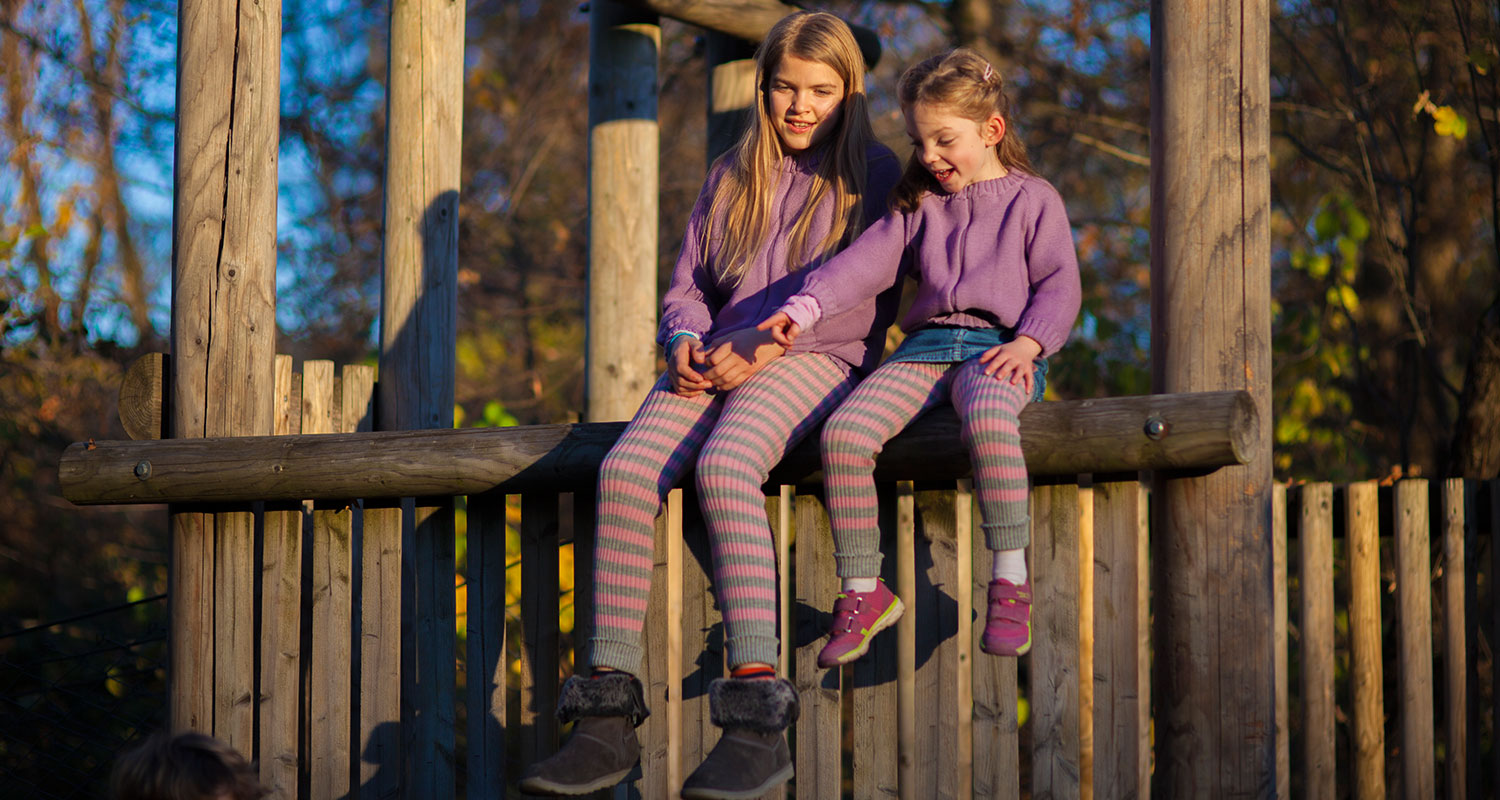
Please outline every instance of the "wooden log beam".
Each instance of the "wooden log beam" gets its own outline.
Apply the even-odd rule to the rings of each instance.
[[[590,486],[596,480],[599,463],[623,430],[624,422],[485,429],[449,429],[299,436],[77,443],[67,448],[58,467],[64,497],[79,505],[166,502],[225,503],[259,500],[333,499],[463,495],[486,492],[567,491]],[[1032,404],[1021,415],[1022,446],[1032,475],[1211,469],[1245,462],[1259,436],[1260,419],[1248,393],[1231,391],[1180,395],[1155,395]],[[877,479],[949,480],[969,476],[970,466],[951,407],[926,416],[889,443],[877,464]],[[821,479],[816,436],[810,436],[772,473],[769,486]]]
[[[778,0],[620,0],[625,4],[713,31],[730,35],[755,43],[759,43],[781,18],[804,9]],[[878,36],[873,30],[850,24],[851,29],[869,69],[873,69],[881,57],[881,47]]]

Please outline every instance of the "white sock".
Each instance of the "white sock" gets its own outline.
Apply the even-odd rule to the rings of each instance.
[[[1028,573],[1024,548],[993,551],[992,574],[992,579],[1004,579],[1017,586],[1027,583]]]
[[[847,593],[854,592],[860,593],[874,591],[877,585],[878,578],[873,577],[866,578],[845,578],[841,579],[841,592]]]

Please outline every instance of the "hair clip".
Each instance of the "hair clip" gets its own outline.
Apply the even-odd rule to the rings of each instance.
[[[987,62],[986,63],[985,69],[982,80],[987,83],[992,77],[994,73],[992,66]]]

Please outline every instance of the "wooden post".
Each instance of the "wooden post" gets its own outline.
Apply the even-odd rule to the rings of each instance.
[[[589,124],[590,128],[590,240],[586,367],[586,417],[590,422],[630,419],[656,377],[656,365],[658,186],[657,62],[661,31],[655,15],[609,0],[596,0],[590,4]]]
[[[183,0],[178,6],[179,43],[175,153],[171,340],[173,355],[170,437],[271,435],[273,428],[275,305],[276,167],[279,118],[280,1],[238,4],[209,0]],[[170,720],[173,728],[212,732],[248,754],[254,747],[255,669],[253,520],[249,511],[210,515],[172,512]]]
[[[391,5],[384,258],[377,428],[382,431],[453,427],[457,292],[456,287],[465,5],[444,0],[395,0]],[[455,794],[454,661],[454,519],[452,499],[423,501],[404,517],[406,530],[398,533],[384,526],[366,532],[365,549],[400,558],[402,577],[401,718],[406,795],[449,799]]]
[[[1151,7],[1152,359],[1154,392],[1181,392],[1239,388],[1249,390],[1262,419],[1270,421],[1269,88],[1269,5],[1263,0],[1153,0]],[[1158,770],[1154,783],[1169,797],[1267,797],[1276,788],[1271,511],[1271,445],[1269,424],[1261,426],[1248,462],[1197,478],[1157,472],[1154,499],[1157,630],[1155,687]]]
[[[747,126],[755,99],[755,45],[749,41],[711,30],[706,33],[706,59],[708,67],[708,99],[706,157],[709,165],[735,145]]]

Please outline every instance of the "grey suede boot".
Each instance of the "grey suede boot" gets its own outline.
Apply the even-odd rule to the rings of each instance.
[[[561,723],[576,722],[568,742],[555,755],[531,765],[520,780],[519,788],[526,793],[559,796],[579,795],[616,785],[627,776],[639,761],[640,745],[634,730],[649,715],[641,683],[632,675],[620,671],[593,678],[570,677],[563,685],[556,714]]]
[[[718,743],[685,783],[681,796],[687,800],[752,800],[793,777],[793,766],[784,732],[798,717],[800,710],[798,694],[788,680],[777,679],[715,679],[710,686],[711,721],[725,731]]]

